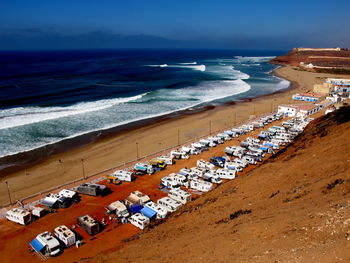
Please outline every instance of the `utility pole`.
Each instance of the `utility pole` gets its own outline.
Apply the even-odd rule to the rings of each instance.
[[[273,106],[273,101],[271,99],[271,105],[270,103],[271,108],[270,111],[272,114]]]
[[[212,122],[210,119],[209,124],[209,135],[211,135],[212,131]]]
[[[177,132],[178,146],[180,146],[180,130],[179,128]]]
[[[235,111],[234,125],[235,127],[237,123],[237,112]]]
[[[139,145],[137,141],[136,144],[136,159],[139,160],[139,146],[138,148]]]
[[[8,181],[5,181],[5,183],[7,187],[8,195],[10,203],[10,205],[12,205],[12,201],[9,187]]]
[[[81,161],[82,165],[82,169],[83,179],[85,180],[86,179],[85,170],[85,162],[84,164],[85,161],[82,157]]]

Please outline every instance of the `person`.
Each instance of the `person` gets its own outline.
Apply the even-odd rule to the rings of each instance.
[[[77,240],[75,244],[76,244],[76,248],[79,248],[81,245],[81,241],[79,240]]]

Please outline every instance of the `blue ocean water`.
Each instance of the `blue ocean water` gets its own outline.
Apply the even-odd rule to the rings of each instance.
[[[103,51],[54,51],[0,52],[0,157],[11,155],[30,150],[88,133],[118,126],[131,122],[182,110],[264,95],[287,88],[290,83],[269,74],[276,66],[269,64],[268,60],[282,52],[272,51],[185,50],[184,50],[107,50]]]

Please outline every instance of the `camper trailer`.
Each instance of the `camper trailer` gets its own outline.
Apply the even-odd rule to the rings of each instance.
[[[224,168],[224,169],[233,170],[239,172],[241,172],[243,169],[240,165],[234,162],[226,162]]]
[[[202,177],[205,181],[212,182],[210,183],[220,184],[222,183],[222,179],[217,175],[216,174],[214,171],[208,171],[210,172],[206,172]]]
[[[98,221],[97,221],[89,215],[85,215],[77,218],[77,224],[83,228],[88,234],[93,235],[94,235],[100,232],[100,226]]]
[[[29,211],[19,208],[14,208],[6,212],[6,218],[9,220],[22,225],[26,225],[29,224],[32,220],[31,214]]]
[[[174,212],[179,209],[182,205],[182,203],[173,199],[169,197],[164,197],[159,199],[158,198],[157,204],[161,206],[161,207],[165,209],[170,213]]]
[[[199,179],[195,179],[191,181],[190,182],[190,188],[203,192],[207,192],[213,189],[213,184],[209,182],[204,181]]]
[[[46,231],[36,236],[37,237],[29,243],[31,246],[36,252],[44,254],[46,256],[56,256],[60,251],[60,244],[58,240],[53,236],[52,236],[50,232]]]
[[[31,212],[32,215],[36,218],[40,218],[46,215],[48,211],[41,207],[34,207]]]
[[[168,195],[169,197],[182,203],[182,204],[186,204],[186,203],[191,201],[192,199],[192,198],[191,194],[183,190],[179,189],[173,189],[169,191]]]
[[[189,155],[185,152],[177,150],[174,150],[170,152],[170,156],[171,156],[175,159],[189,159]]]
[[[55,228],[54,231],[54,235],[65,244],[66,247],[69,247],[75,244],[76,240],[76,236],[75,236],[74,232],[64,225],[62,225],[60,226]]]
[[[172,177],[173,180],[177,182],[181,185],[188,186],[187,177],[183,175],[179,174],[172,173],[168,176]]]
[[[168,211],[160,206],[161,205],[158,205],[152,201],[150,201],[145,204],[145,207],[148,207],[153,210],[157,212],[156,218],[158,219],[162,219],[166,218],[166,217],[168,213]]]
[[[132,173],[132,172],[127,171],[123,170],[117,170],[112,174],[111,175],[111,176],[117,178],[118,180],[130,182],[134,180],[135,179]]]
[[[236,174],[235,170],[221,169],[217,169],[216,171],[216,175],[223,179],[226,179],[231,180],[235,178]]]
[[[56,208],[58,207],[58,203],[59,195],[55,194],[50,194],[52,193],[48,194],[45,198],[41,200],[41,204],[49,208]]]
[[[216,143],[215,143],[212,141],[205,139],[200,139],[200,140],[199,142],[203,145],[207,147],[216,147]]]
[[[142,214],[140,213],[136,213],[129,218],[129,222],[135,226],[141,229],[144,229],[150,223],[150,219]]]
[[[122,217],[126,218],[130,215],[128,211],[126,206],[120,201],[116,201],[110,204],[106,207],[108,215],[109,214],[114,213],[118,217]]]
[[[84,194],[94,196],[103,195],[108,189],[106,186],[98,184],[84,183],[85,184],[81,184],[77,189],[77,192],[81,194]]]

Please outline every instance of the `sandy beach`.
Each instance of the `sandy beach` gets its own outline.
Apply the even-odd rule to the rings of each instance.
[[[200,136],[208,135],[210,131],[214,132],[246,121],[251,117],[277,110],[279,104],[292,102],[291,97],[293,93],[311,90],[314,83],[321,83],[325,77],[343,77],[339,75],[316,73],[297,70],[289,66],[277,69],[275,74],[292,82],[292,88],[282,92],[233,104],[214,107],[203,112],[188,114],[174,118],[168,119],[135,129],[121,132],[98,141],[63,153],[51,155],[48,159],[33,166],[10,174],[2,175],[0,179],[0,205],[4,206],[9,203],[8,191],[5,181],[7,181],[10,190],[12,201],[21,199],[59,185],[76,180],[85,176],[96,174],[102,171],[136,159],[137,154],[139,158],[159,151],[177,145],[179,140],[180,144]]]

